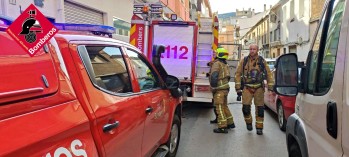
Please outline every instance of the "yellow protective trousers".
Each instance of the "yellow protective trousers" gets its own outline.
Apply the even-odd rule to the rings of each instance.
[[[226,125],[230,125],[234,123],[232,114],[231,113],[228,107],[227,98],[229,91],[230,90],[218,90],[214,92],[214,104],[216,108],[216,111],[218,115],[217,117],[218,123],[218,128],[224,128],[228,126]]]
[[[256,88],[245,87],[243,90],[242,97],[242,102],[243,106],[242,109],[244,117],[246,124],[252,124],[252,120],[251,109],[252,99],[254,99],[255,108],[256,124],[256,128],[263,129],[264,113],[264,88],[262,87],[258,88],[254,89]]]

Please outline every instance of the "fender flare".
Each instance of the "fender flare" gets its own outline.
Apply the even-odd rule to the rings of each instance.
[[[287,148],[289,152],[290,142],[290,137],[293,137],[299,145],[302,156],[303,157],[309,157],[308,152],[305,127],[303,120],[296,114],[293,114],[288,118],[287,123],[286,138],[287,144]]]

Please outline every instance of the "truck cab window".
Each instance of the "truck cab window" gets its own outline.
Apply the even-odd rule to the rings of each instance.
[[[310,61],[309,73],[308,86],[308,91],[309,93],[313,93],[314,89],[315,81],[316,77],[316,71],[318,64],[318,55],[320,46],[320,42],[322,34],[325,21],[325,19],[326,15],[323,15],[321,20],[319,21],[320,23],[320,25],[317,32],[316,37],[314,41],[314,42],[311,52],[312,50],[312,55]],[[327,12],[326,10],[325,14]]]
[[[132,90],[128,71],[123,57],[120,48],[115,47],[97,46],[86,46],[86,50],[87,50],[90,61],[93,71],[89,71],[90,78],[97,86],[108,91],[115,93],[125,93],[132,92]],[[84,63],[87,64],[89,63]]]
[[[312,50],[313,53],[309,61],[310,61],[308,85],[308,93],[320,93],[325,94],[331,86],[333,78],[336,57],[341,26],[344,7],[344,0],[337,0],[329,2],[334,4],[332,5],[330,4],[328,5],[333,7],[327,9],[325,15],[323,15],[318,32],[317,33]],[[330,14],[329,19],[326,19],[326,14]]]
[[[321,93],[327,92],[328,90],[331,86],[333,79],[335,67],[336,58],[339,40],[341,24],[342,24],[342,20],[344,8],[344,0],[336,0],[333,6],[334,9],[333,9],[330,20],[330,24],[328,30],[324,52],[324,55],[321,61],[321,68],[318,78],[319,76],[319,81],[317,85],[318,87],[318,92]]]
[[[140,55],[134,51],[129,49],[128,48],[126,52],[132,62],[132,65],[135,70],[137,77],[138,82],[141,91],[148,90],[160,87],[159,78],[155,72],[149,65],[145,59]]]

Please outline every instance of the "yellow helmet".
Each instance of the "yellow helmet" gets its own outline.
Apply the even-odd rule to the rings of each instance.
[[[222,48],[219,48],[216,50],[217,58],[223,59],[227,59],[228,57],[228,53],[226,49]]]
[[[150,78],[152,75],[151,70],[149,69],[148,70],[147,68],[146,73]]]

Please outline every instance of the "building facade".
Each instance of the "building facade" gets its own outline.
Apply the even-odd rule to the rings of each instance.
[[[310,19],[310,0],[290,0],[282,5],[282,11],[283,15],[281,19],[282,35],[281,42],[284,45],[282,49],[287,50],[283,53],[297,53],[299,60],[304,61],[310,48],[310,27],[309,23]]]
[[[248,18],[245,16],[237,21],[238,25],[237,31],[237,35],[239,38],[238,42],[242,45],[241,58],[246,57],[249,53],[249,45],[253,43],[258,45],[260,54],[264,56],[268,56],[270,52],[269,45],[269,24],[268,9],[267,11],[265,7],[265,11],[260,13],[255,13],[253,17]]]
[[[260,55],[264,56],[265,57],[270,57],[270,44],[269,23],[269,10],[268,10],[261,13],[259,13],[263,16],[257,21],[257,23],[250,28],[241,38],[242,47],[243,49],[241,58],[242,57],[247,56],[249,52],[249,45],[253,43],[258,45]]]
[[[179,21],[180,20],[186,21],[190,20],[190,11],[189,0],[157,0],[161,2],[164,7],[164,16],[168,18],[170,18],[171,13],[172,14],[176,14]],[[153,1],[151,2],[155,2],[157,1]],[[147,2],[149,2],[148,0]]]
[[[276,58],[282,54],[291,53],[297,53],[299,61],[305,61],[309,50],[311,45],[311,40],[317,27],[319,18],[320,18],[322,9],[324,4],[324,0],[281,0],[270,9],[265,16],[244,35],[241,38],[241,42],[245,42],[245,45],[249,45],[251,43],[255,43],[259,45],[260,49],[260,55],[270,58]],[[268,50],[268,46],[269,48],[269,53]]]
[[[117,0],[119,1],[111,0],[98,1],[94,0],[51,0],[47,1],[41,0],[0,0],[0,14],[8,16],[14,19],[18,17],[24,9],[25,10],[30,4],[34,4],[51,22],[64,23],[73,23],[92,24],[96,24],[114,26],[116,29],[116,38],[126,41],[128,41],[129,31],[130,27],[130,23],[133,12],[133,0]]]
[[[190,6],[189,19],[192,21],[198,21],[198,16],[203,17],[212,17],[213,15],[211,8],[210,1],[208,0],[189,0],[189,8]]]
[[[281,39],[283,39],[285,34],[284,34],[282,22],[283,20],[283,13],[282,6],[288,1],[280,1],[272,7],[269,13],[270,21],[269,26],[270,32],[269,30],[270,48],[270,56],[267,57],[274,58],[275,58],[281,55],[282,54],[286,53]]]

